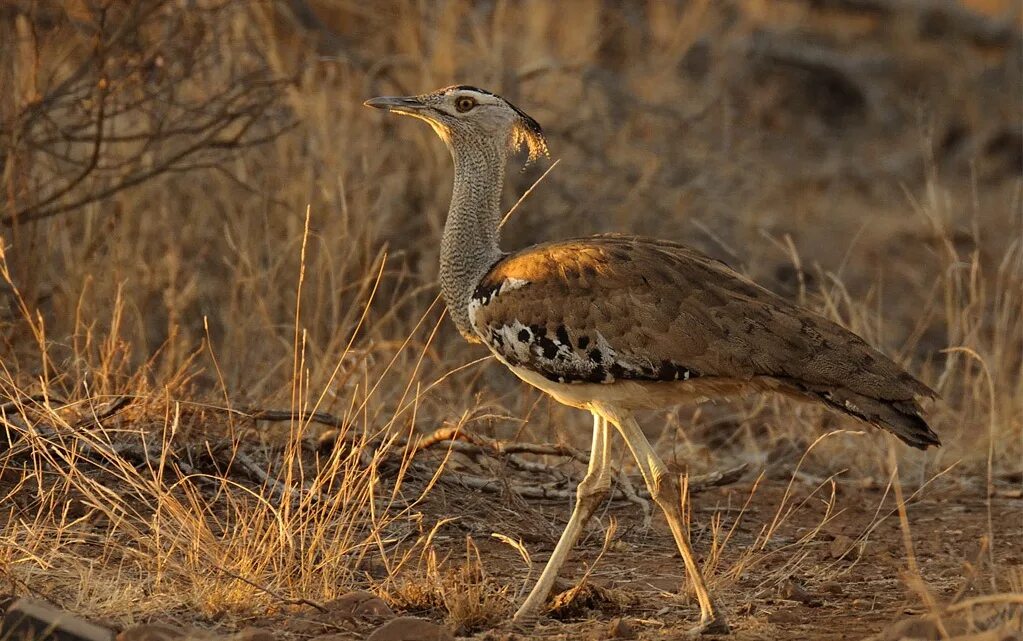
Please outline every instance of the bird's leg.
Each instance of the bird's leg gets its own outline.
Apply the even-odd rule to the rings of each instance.
[[[696,561],[682,517],[681,508],[681,496],[678,481],[669,471],[648,441],[636,421],[629,413],[610,409],[607,415],[618,428],[637,462],[652,497],[664,512],[673,536],[684,561],[688,577],[691,581],[701,609],[701,632],[728,632],[728,627],[724,618],[715,608],[700,569]]]
[[[549,594],[560,569],[582,532],[584,527],[596,510],[609,494],[610,488],[609,441],[610,437],[607,421],[602,417],[594,414],[593,438],[587,473],[577,487],[577,501],[568,523],[540,577],[522,605],[514,615],[514,620],[518,622],[528,619],[537,613]]]

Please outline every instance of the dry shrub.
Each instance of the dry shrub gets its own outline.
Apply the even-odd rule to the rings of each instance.
[[[510,616],[510,601],[507,587],[486,572],[479,551],[471,537],[466,536],[464,561],[442,560],[433,543],[434,531],[423,543],[418,569],[396,582],[387,592],[392,601],[401,608],[416,611],[434,611],[442,615],[458,634],[465,635],[490,627]]]

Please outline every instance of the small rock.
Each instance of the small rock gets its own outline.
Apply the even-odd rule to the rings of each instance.
[[[425,620],[411,617],[399,617],[389,621],[378,628],[368,637],[365,641],[454,641],[453,633],[446,628]]]
[[[395,614],[391,608],[379,597],[367,591],[353,591],[323,605],[327,611],[326,617],[332,619],[350,619],[360,617],[364,618],[383,619],[393,618]]]
[[[848,554],[853,546],[854,540],[849,536],[842,534],[837,534],[834,538],[829,547],[829,553],[831,558],[836,559],[840,559]]]
[[[395,614],[388,604],[377,596],[362,603],[356,608],[355,612],[356,616],[385,619],[393,618]]]
[[[784,599],[798,602],[809,607],[818,607],[822,603],[799,582],[791,578],[779,587],[779,596]]]
[[[116,641],[173,641],[187,636],[187,632],[183,629],[176,626],[157,623],[143,624],[130,627],[117,634]]]
[[[827,581],[820,586],[822,591],[828,594],[839,595],[843,593],[844,591],[842,584],[836,581]]]
[[[357,616],[375,616],[384,619],[393,619],[394,611],[386,601],[373,593],[362,590],[358,590],[354,592],[350,592],[333,603],[339,608],[347,609]]]
[[[634,627],[625,619],[620,617],[611,620],[608,630],[608,634],[611,639],[635,639],[638,635]]]
[[[114,635],[111,630],[91,623],[81,618],[59,609],[47,603],[30,599],[20,598],[12,603],[8,608],[0,626],[0,639],[15,641],[30,639],[34,641],[113,641]]]

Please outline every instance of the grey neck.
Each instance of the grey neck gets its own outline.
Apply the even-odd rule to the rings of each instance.
[[[461,145],[455,141],[450,145],[454,163],[454,183],[451,202],[442,238],[440,262],[440,278],[441,290],[453,321],[461,334],[470,339],[477,340],[469,322],[468,307],[473,293],[482,278],[502,255],[499,246],[500,204],[505,164],[505,153],[492,145],[474,143]]]

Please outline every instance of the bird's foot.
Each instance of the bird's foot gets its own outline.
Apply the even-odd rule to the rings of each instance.
[[[730,634],[730,628],[724,618],[720,615],[714,618],[705,619],[701,620],[700,624],[686,631],[687,637],[693,638],[705,635],[726,635]]]
[[[540,620],[539,614],[535,612],[524,612],[520,609],[508,623],[512,630],[520,633],[527,634],[534,631]]]

